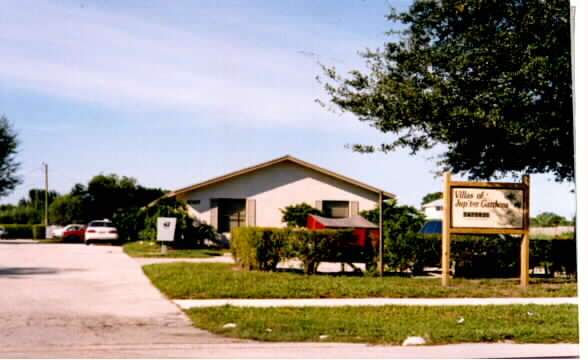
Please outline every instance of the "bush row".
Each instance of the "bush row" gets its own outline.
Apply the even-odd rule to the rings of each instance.
[[[517,237],[478,236],[454,235],[451,242],[451,260],[455,265],[455,277],[481,278],[488,277],[515,277],[520,275],[520,249],[521,239]],[[540,239],[531,239],[529,247],[529,262],[530,268],[543,267],[547,276],[552,276],[556,272],[564,272],[568,275],[575,275],[577,270],[576,257],[576,239],[554,239],[550,240]],[[424,267],[439,267],[441,254],[441,240],[439,235],[428,235],[418,234],[413,237],[411,251],[390,244],[388,251],[393,252],[401,250],[405,257],[403,261],[409,264],[408,268],[414,273],[421,273]],[[403,247],[408,246],[404,242]]]
[[[45,239],[45,226],[40,224],[36,225],[18,224],[2,224],[1,226],[5,229],[5,233],[2,237],[6,239]]]
[[[369,269],[375,261],[376,253],[375,249],[349,246],[354,241],[351,230],[315,230],[287,228],[240,227],[233,231],[231,237],[231,251],[236,261],[242,268],[253,270],[274,271],[280,261],[297,258],[302,262],[305,274],[314,274],[321,261],[346,262],[365,262]],[[455,264],[454,276],[472,278],[503,277],[518,277],[520,272],[520,238],[512,237],[453,235],[451,243],[451,261]],[[425,267],[439,267],[441,255],[441,240],[439,235],[411,234],[395,241],[388,241],[385,245],[384,261],[390,269],[400,271],[408,270],[415,274],[422,273]],[[552,240],[530,240],[530,268],[543,267],[547,276],[552,276],[556,272],[564,272],[568,275],[576,275],[576,241],[556,239]]]
[[[352,230],[314,230],[291,228],[245,227],[240,227],[231,232],[231,251],[237,263],[243,268],[253,270],[274,271],[280,261],[296,258],[302,262],[305,274],[311,274],[315,273],[321,261],[328,261],[346,262],[351,261],[365,261],[370,262],[373,258],[373,253],[368,249],[363,249],[351,245],[355,240],[352,234]]]

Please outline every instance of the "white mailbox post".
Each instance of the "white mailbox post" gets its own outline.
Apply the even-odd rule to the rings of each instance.
[[[174,240],[175,230],[177,218],[173,217],[158,217],[157,222],[157,241],[161,241],[162,247],[161,249],[163,254],[167,254],[167,250],[165,242],[169,242]]]

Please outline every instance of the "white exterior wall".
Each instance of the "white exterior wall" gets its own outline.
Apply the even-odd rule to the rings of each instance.
[[[211,219],[210,208],[211,199],[218,198],[254,199],[256,203],[256,226],[281,227],[286,225],[281,221],[282,215],[280,210],[287,206],[304,202],[315,207],[317,200],[332,200],[355,201],[359,202],[359,211],[370,210],[378,206],[379,195],[375,193],[291,162],[284,162],[221,182],[213,184],[179,196],[180,200],[200,200],[199,204],[189,205],[190,214],[200,221],[209,224]]]
[[[426,219],[443,219],[443,200],[439,199],[424,205],[423,208]]]

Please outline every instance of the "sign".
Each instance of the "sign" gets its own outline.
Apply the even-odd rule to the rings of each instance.
[[[175,232],[176,222],[177,219],[174,217],[158,217],[157,222],[157,241],[173,241]]]
[[[451,187],[451,228],[477,228],[500,229],[523,229],[524,225],[524,194],[523,190],[517,189],[493,189],[487,188]]]
[[[520,284],[522,288],[526,288],[528,284],[529,270],[529,213],[530,179],[529,175],[524,175],[522,183],[473,182],[451,181],[451,173],[445,173],[443,197],[444,209],[442,237],[442,255],[441,259],[442,275],[442,286],[448,286],[449,280],[451,234],[507,234],[521,236],[520,275]]]

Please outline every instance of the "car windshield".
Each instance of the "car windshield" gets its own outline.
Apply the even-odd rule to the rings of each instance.
[[[114,227],[114,224],[110,222],[100,221],[94,221],[89,224],[89,227]]]

